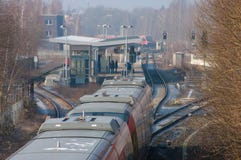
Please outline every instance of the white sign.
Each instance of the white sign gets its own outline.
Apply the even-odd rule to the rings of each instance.
[[[38,56],[34,56],[34,62],[37,63],[38,61]]]

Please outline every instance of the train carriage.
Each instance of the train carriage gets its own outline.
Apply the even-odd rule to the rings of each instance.
[[[53,159],[63,160],[67,159],[72,160],[76,159],[87,160],[110,160],[114,159],[125,160],[141,159],[150,141],[151,135],[152,110],[151,101],[151,88],[147,85],[143,79],[134,79],[130,80],[110,80],[104,81],[102,88],[93,94],[84,96],[80,98],[80,104],[68,113],[65,118],[47,119],[40,128],[37,136],[7,159],[15,160],[46,159],[44,160]]]
[[[80,115],[83,110],[87,115],[115,116],[116,116],[127,122],[132,139],[133,146],[135,158],[136,159],[140,158],[146,149],[150,141],[151,131],[152,109],[151,102],[150,104],[152,98],[151,93],[151,88],[146,84],[144,80],[141,79],[137,80],[108,80],[103,82],[102,88],[95,93],[91,95],[87,95],[80,98],[80,104],[66,115],[73,116]]]
[[[61,159],[75,160],[73,159],[89,160],[114,159],[129,159],[132,155],[132,150],[131,139],[129,133],[125,128],[127,128],[125,123],[120,119],[111,117],[106,117],[93,116],[91,117],[82,118],[76,117],[68,118],[52,119],[46,120],[42,125],[39,130],[38,135],[34,138],[11,157],[8,159],[15,160],[39,160],[46,159],[44,160]]]

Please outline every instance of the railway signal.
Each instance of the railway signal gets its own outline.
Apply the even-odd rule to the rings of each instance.
[[[195,40],[196,36],[194,31],[193,30],[191,37],[192,40]]]
[[[163,40],[166,40],[167,38],[167,32],[163,32]]]

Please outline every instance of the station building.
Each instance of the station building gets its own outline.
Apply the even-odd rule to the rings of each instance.
[[[141,38],[138,36],[119,37],[110,39],[103,39],[90,37],[76,36],[63,36],[49,39],[49,42],[54,43],[59,45],[60,47],[64,45],[64,52],[66,59],[66,73],[62,74],[69,78],[67,84],[74,86],[96,81],[98,74],[106,74],[110,73],[110,62],[113,61],[118,62],[118,67],[123,67],[125,62],[128,62],[130,59],[130,54],[126,50],[130,50],[129,48],[137,47],[141,42]],[[125,47],[127,44],[127,49]]]

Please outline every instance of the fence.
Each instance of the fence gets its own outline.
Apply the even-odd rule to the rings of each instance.
[[[56,58],[58,59],[63,58],[61,59],[65,58],[66,55],[65,55],[63,51],[59,51],[49,50],[39,49],[38,52],[38,58],[41,59]]]
[[[13,105],[9,107],[8,108],[5,112],[1,113],[0,114],[0,125],[3,125],[4,123],[8,123],[9,119],[10,120],[12,121],[14,125],[18,123],[20,119],[22,114],[23,114],[23,101],[21,101],[23,100],[19,101]]]

